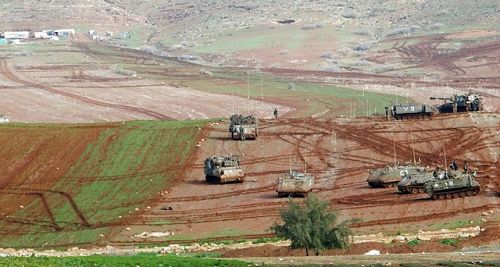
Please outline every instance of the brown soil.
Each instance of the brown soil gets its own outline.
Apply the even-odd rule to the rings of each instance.
[[[478,236],[466,239],[459,239],[456,246],[443,244],[436,240],[432,241],[421,241],[416,245],[410,245],[406,243],[396,243],[388,244],[372,242],[353,244],[346,250],[332,249],[322,251],[320,255],[361,255],[371,250],[378,250],[382,254],[398,254],[438,252],[447,252],[460,251],[464,247],[484,245],[496,245],[500,239],[500,226],[496,225],[488,228]],[[260,247],[255,247],[240,249],[221,249],[217,251],[223,254],[224,257],[232,258],[253,257],[264,257],[303,256],[306,254],[304,249],[292,249],[289,247],[267,245]]]
[[[57,227],[51,212],[47,205],[46,198],[47,194],[59,193],[50,190],[52,186],[61,179],[86,149],[87,145],[96,140],[101,131],[112,126],[85,127],[75,126],[73,130],[63,129],[57,131],[57,126],[49,131],[40,130],[37,126],[18,128],[0,128],[0,143],[5,144],[11,144],[11,146],[5,145],[0,152],[0,165],[7,167],[0,169],[0,200],[1,204],[0,219],[4,221],[10,221],[9,215],[21,209],[35,199],[41,199],[44,209],[41,213],[41,221],[46,218],[52,222],[52,226]],[[14,221],[21,224],[31,224],[31,217],[25,221]]]
[[[322,251],[320,255],[330,256],[333,255],[362,255],[371,250],[379,250],[382,255],[386,253],[393,254],[418,253],[425,252],[449,252],[458,250],[458,248],[449,245],[445,245],[435,242],[426,241],[414,246],[406,244],[394,244],[389,245],[381,243],[371,242],[357,244],[353,244],[350,248],[345,250],[331,249]],[[266,257],[289,256],[305,256],[306,254],[305,249],[292,249],[288,247],[279,247],[271,245],[264,245],[266,246],[232,250],[217,250],[222,253],[224,257],[232,258],[251,257]],[[315,252],[310,252],[312,256]]]
[[[89,62],[85,64],[48,64],[49,59],[42,53],[30,56],[20,65],[15,57],[0,59],[0,77],[4,78],[0,84],[0,103],[3,107],[2,114],[6,114],[12,122],[78,122],[117,121],[143,119],[167,120],[176,119],[201,119],[230,116],[240,105],[246,108],[240,112],[250,113],[262,118],[271,118],[273,109],[278,108],[283,115],[293,110],[292,108],[245,97],[216,94],[194,90],[182,84],[183,79],[190,79],[193,71],[199,75],[199,68],[194,68],[188,63],[180,63],[173,59],[168,62],[179,64],[183,71],[161,67],[158,62],[163,60],[139,51],[128,49],[117,49],[111,54],[100,53],[89,49],[85,43],[76,43],[70,48],[73,53],[91,58],[98,68]],[[148,68],[144,75],[170,75],[181,79],[181,84],[176,84],[136,77],[129,77],[116,74],[109,68],[100,68],[101,64],[108,66],[116,63],[115,58],[119,58],[124,63]],[[69,49],[61,49],[53,52],[67,53]]]
[[[241,142],[228,139],[227,124],[217,125],[203,144],[196,159],[197,163],[180,184],[172,188],[152,211],[142,216],[129,231],[123,232],[112,241],[117,245],[124,245],[134,241],[129,236],[146,231],[173,231],[176,239],[192,241],[207,239],[246,239],[269,235],[268,230],[271,225],[279,220],[279,210],[287,204],[287,199],[278,198],[274,188],[277,177],[292,167],[296,169],[305,169],[316,176],[314,191],[322,198],[331,200],[333,209],[339,209],[344,217],[361,218],[362,222],[352,225],[357,233],[395,232],[399,230],[414,232],[439,222],[475,218],[483,212],[492,209],[498,211],[498,156],[496,152],[499,140],[499,117],[495,114],[463,114],[459,115],[439,116],[431,120],[407,121],[386,121],[378,118],[340,119],[317,120],[313,119],[262,120],[260,134],[257,140]],[[426,194],[408,195],[399,194],[395,188],[379,189],[369,188],[365,181],[369,170],[394,162],[394,150],[400,162],[413,160],[413,148],[416,160],[420,159],[425,166],[443,165],[443,144],[446,148],[447,161],[454,159],[460,162],[467,159],[473,168],[479,171],[478,179],[483,189],[478,196],[438,201],[430,200]],[[201,164],[208,155],[223,155],[229,153],[240,155],[242,165],[246,173],[246,181],[241,184],[209,185],[205,183]],[[161,243],[166,239],[153,238],[142,242]],[[173,210],[162,210],[169,206]],[[409,135],[410,131],[413,136],[413,142]],[[169,223],[157,225],[161,221]]]

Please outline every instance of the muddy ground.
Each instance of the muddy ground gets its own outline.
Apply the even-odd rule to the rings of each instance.
[[[357,218],[361,221],[353,225],[354,233],[411,232],[436,227],[444,222],[452,223],[461,220],[473,220],[488,225],[498,220],[500,186],[498,182],[500,115],[491,113],[437,116],[431,120],[388,121],[378,118],[338,119],[294,119],[262,120],[260,135],[255,141],[234,141],[229,139],[226,122],[216,125],[209,131],[198,153],[192,169],[180,183],[161,195],[157,206],[145,214],[128,229],[112,239],[114,245],[124,245],[139,242],[161,243],[166,240],[245,239],[269,236],[269,227],[279,220],[279,210],[288,204],[287,198],[278,198],[274,188],[278,176],[291,168],[309,172],[316,176],[314,191],[323,199],[330,200],[333,208],[339,210],[343,218]],[[369,170],[399,161],[404,162],[415,159],[425,166],[443,166],[445,152],[447,161],[453,159],[460,163],[467,159],[473,169],[478,171],[478,177],[482,190],[478,196],[433,201],[425,194],[399,194],[395,188],[378,189],[370,188],[365,181]],[[242,165],[246,173],[245,183],[238,184],[212,185],[205,182],[202,163],[207,156],[225,154],[240,155]],[[170,232],[169,236],[161,238],[138,239],[133,236],[145,232]],[[492,211],[492,216],[482,217],[482,213]]]

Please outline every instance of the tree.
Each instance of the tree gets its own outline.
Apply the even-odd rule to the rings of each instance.
[[[296,203],[290,201],[289,206],[281,211],[281,217],[284,223],[283,225],[275,225],[270,228],[278,237],[290,239],[292,248],[305,248],[307,257],[310,249],[314,250],[315,255],[319,255],[320,251],[326,248],[337,248],[344,249],[348,247],[349,243],[349,237],[353,234],[348,226],[354,221],[344,221],[337,224],[337,212],[329,212],[329,202],[320,200],[315,194],[310,194],[305,200],[305,205],[302,207]]]

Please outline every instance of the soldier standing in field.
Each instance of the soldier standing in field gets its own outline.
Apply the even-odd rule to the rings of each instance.
[[[276,120],[278,117],[278,112],[277,108],[275,108],[273,113]]]

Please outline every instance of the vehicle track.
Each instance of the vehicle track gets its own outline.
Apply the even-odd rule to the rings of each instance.
[[[43,90],[51,93],[75,99],[85,103],[103,107],[115,108],[145,115],[152,118],[160,120],[173,120],[173,118],[167,116],[161,113],[138,107],[104,102],[93,99],[72,93],[63,91],[44,84],[34,82],[25,80],[20,78],[12,73],[8,67],[7,63],[4,59],[0,59],[0,73],[5,77],[11,81],[30,87]]]

